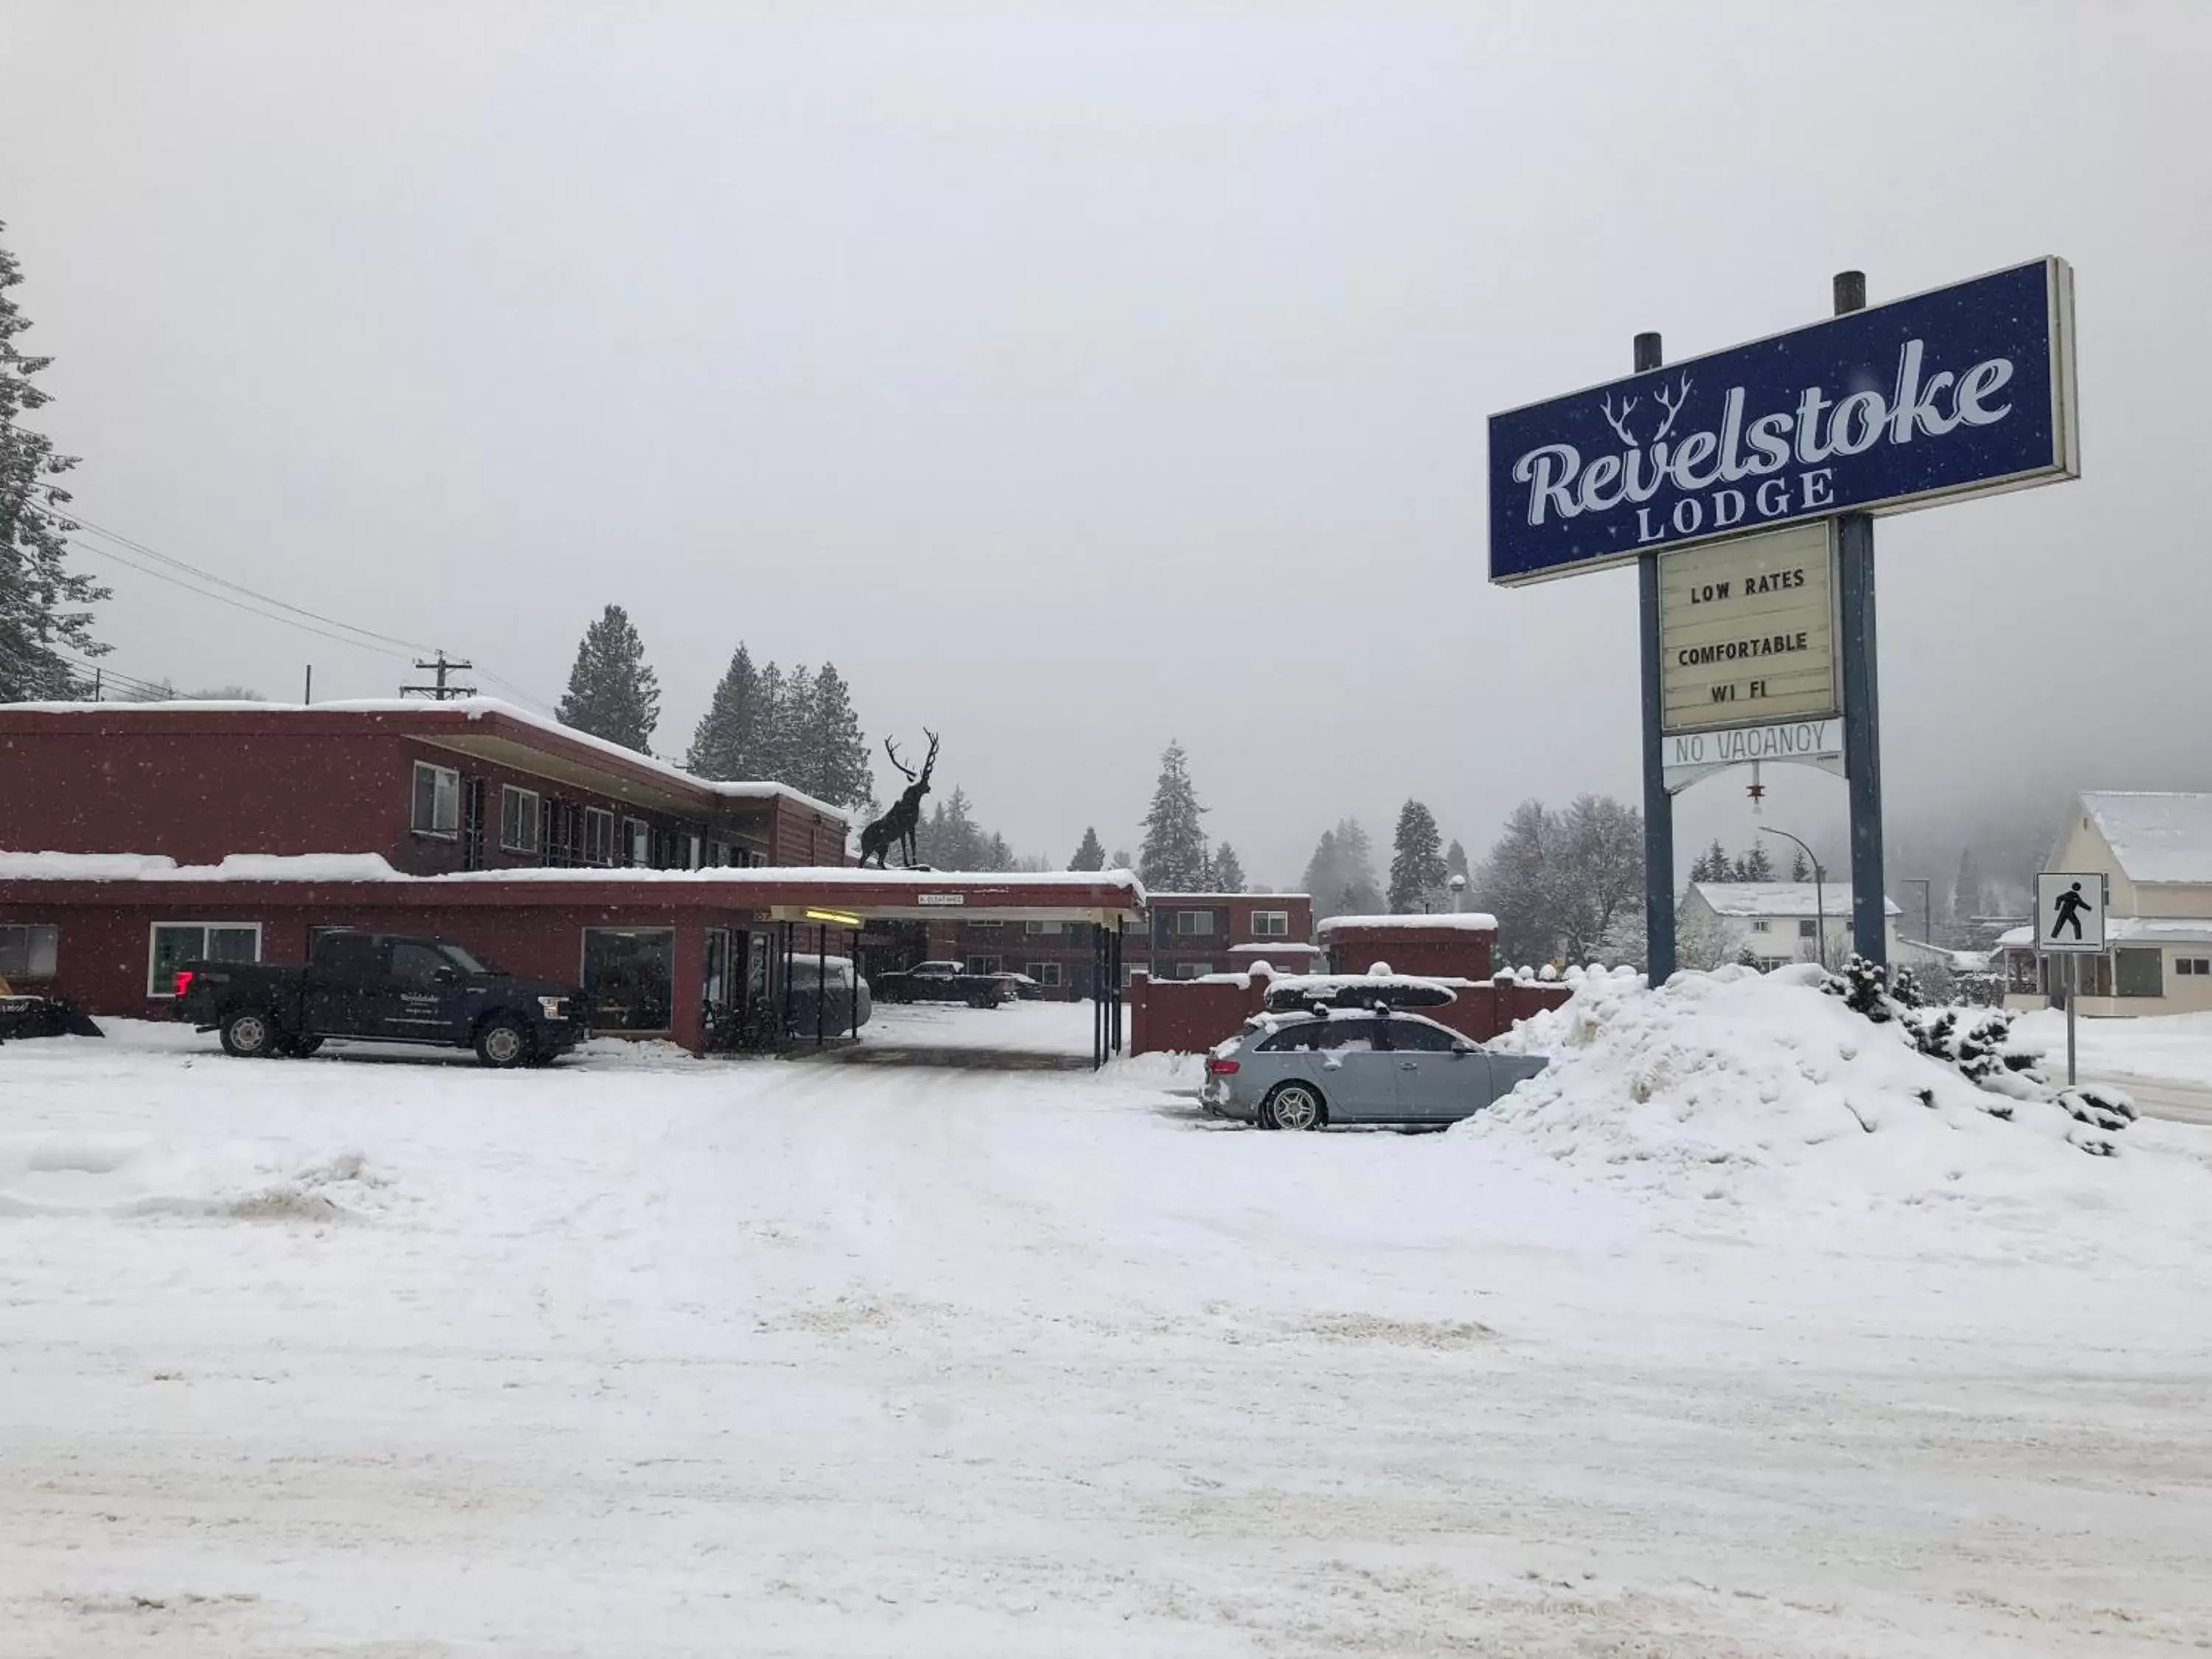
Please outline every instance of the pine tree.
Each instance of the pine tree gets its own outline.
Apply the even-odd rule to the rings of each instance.
[[[659,693],[656,673],[646,664],[641,639],[621,605],[608,605],[600,618],[586,627],[557,716],[564,725],[641,752],[650,753],[649,740],[659,718]]]
[[[1388,899],[1391,912],[1401,914],[1432,908],[1447,872],[1440,846],[1440,836],[1431,811],[1423,803],[1409,799],[1402,807],[1395,834]]]
[[[1205,810],[1199,803],[1188,771],[1187,757],[1179,743],[1171,741],[1163,754],[1152,803],[1144,820],[1145,831],[1139,855],[1139,876],[1147,888],[1156,892],[1203,891],[1206,875],[1205,838],[1200,818]]]
[[[1316,919],[1336,915],[1375,914],[1382,908],[1383,899],[1377,885],[1368,835],[1354,818],[1346,817],[1321,836],[1302,878],[1303,890],[1311,896]]]
[[[1800,848],[1795,851],[1790,879],[1792,883],[1803,884],[1812,881],[1812,872],[1803,850]]]
[[[699,723],[685,761],[686,769],[703,778],[720,781],[756,781],[765,776],[757,768],[763,720],[761,679],[744,644],[740,643]]]
[[[849,687],[831,663],[825,661],[811,683],[811,697],[805,711],[809,769],[813,783],[807,792],[833,805],[848,807],[863,806],[873,798],[873,780],[869,751],[850,697]]]
[[[1086,827],[1083,838],[1067,867],[1073,872],[1097,872],[1105,868],[1105,853],[1094,827]]]
[[[1453,875],[1467,878],[1470,873],[1468,857],[1461,841],[1455,837],[1449,843],[1443,856],[1448,877]]]
[[[31,383],[52,360],[20,354],[14,338],[30,325],[6,292],[22,281],[17,261],[0,246],[0,702],[70,698],[84,695],[84,679],[62,653],[93,659],[110,648],[93,639],[90,606],[110,597],[109,590],[67,568],[67,537],[79,527],[62,511],[71,497],[54,479],[76,465],[76,459],[55,453],[49,438],[18,425],[19,416],[47,404],[50,396]]]
[[[1731,862],[1721,842],[1717,837],[1693,864],[1690,878],[1694,882],[1729,882],[1735,878]]]
[[[1246,890],[1246,878],[1237,855],[1231,844],[1224,840],[1215,850],[1212,855],[1206,890],[1223,893],[1241,894]]]
[[[1737,858],[1732,879],[1740,883],[1771,883],[1774,879],[1774,872],[1771,858],[1763,845],[1754,843],[1747,852]]]
[[[1106,867],[1119,871],[1133,870],[1135,862],[1131,854],[1125,848],[1116,848],[1110,856],[1109,862]]]
[[[1972,849],[1970,846],[1962,851],[1952,896],[1952,905],[1954,926],[1961,929],[1969,929],[1972,917],[1983,912],[1981,878]]]

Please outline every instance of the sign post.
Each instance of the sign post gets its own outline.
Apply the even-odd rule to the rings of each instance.
[[[2076,1085],[2076,1005],[2080,993],[2080,964],[2081,957],[2103,954],[2106,943],[2106,917],[2109,895],[2107,878],[2100,872],[2043,872],[2037,876],[2035,930],[2039,951],[2069,958],[2066,1004],[2068,1086]]]
[[[1492,582],[1512,586],[1637,561],[1640,597],[1648,963],[1655,984],[1674,969],[1673,839],[1666,741],[1676,744],[1678,778],[1712,769],[1702,744],[1693,759],[1680,755],[1684,732],[1759,727],[1767,732],[1741,757],[1844,761],[1850,804],[1855,948],[1877,963],[1887,957],[1872,516],[2078,477],[2071,268],[2048,257],[1953,286],[1869,308],[1862,272],[1838,274],[1829,321],[1663,368],[1659,335],[1638,335],[1633,376],[1489,418],[1489,561]],[[1819,729],[1804,734],[1751,707],[1773,691],[1762,675],[1732,682],[1744,719],[1670,725],[1667,659],[1660,641],[1667,585],[1660,556],[1794,525],[1817,525],[1832,535],[1835,622],[1829,646],[1840,695],[1840,745],[1807,706],[1771,710]]]

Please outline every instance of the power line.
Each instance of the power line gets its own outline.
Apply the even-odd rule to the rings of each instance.
[[[241,611],[389,659],[397,654],[388,647],[398,647],[411,659],[416,652],[442,655],[437,647],[348,623],[284,601],[158,550],[140,541],[74,514],[70,521],[169,568],[156,569],[114,550],[71,537],[71,544],[80,550]],[[549,711],[557,710],[557,704],[488,669],[477,671],[515,695]],[[277,616],[222,592],[210,592],[171,572],[180,572],[291,615]]]

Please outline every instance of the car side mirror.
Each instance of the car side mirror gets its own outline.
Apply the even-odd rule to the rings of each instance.
[[[1455,1042],[1451,1050],[1455,1058],[1462,1058],[1480,1052],[1478,1045],[1468,1040],[1462,1039]]]

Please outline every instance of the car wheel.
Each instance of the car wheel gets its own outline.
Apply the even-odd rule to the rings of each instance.
[[[1309,1083],[1292,1081],[1278,1085],[1262,1102],[1258,1114],[1261,1127],[1291,1131],[1318,1130],[1327,1124],[1327,1105],[1319,1090]]]
[[[220,1040],[224,1051],[234,1057],[248,1058],[269,1057],[279,1052],[276,1029],[264,1014],[249,1011],[232,1013],[224,1018],[220,1028]]]
[[[523,1064],[531,1058],[533,1046],[526,1030],[516,1021],[507,1017],[497,1017],[485,1023],[477,1032],[474,1046],[479,1063],[489,1067],[505,1069]]]

